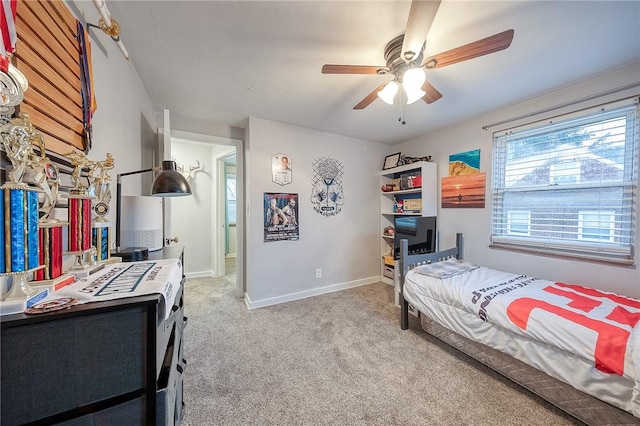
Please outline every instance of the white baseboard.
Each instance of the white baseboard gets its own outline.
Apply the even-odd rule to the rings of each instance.
[[[214,272],[212,271],[201,271],[199,272],[189,272],[185,273],[186,278],[191,278],[210,277],[214,277]]]
[[[327,286],[280,296],[253,301],[250,298],[248,294],[245,294],[245,303],[249,309],[254,309],[278,304],[307,298],[319,295],[330,293],[379,282],[379,276],[371,277]]]

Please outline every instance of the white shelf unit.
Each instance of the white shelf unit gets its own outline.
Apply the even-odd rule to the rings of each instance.
[[[385,268],[384,255],[393,254],[394,240],[383,234],[385,228],[394,225],[394,216],[437,216],[437,164],[430,162],[418,162],[400,166],[380,172],[380,188],[384,185],[392,184],[395,179],[400,179],[407,176],[421,176],[421,187],[384,192],[380,189],[380,228],[381,242],[380,246],[381,264],[380,276],[382,282],[393,285],[398,289],[397,279],[398,275],[396,270],[394,275],[396,279],[385,276]],[[411,198],[420,198],[422,209],[410,212],[394,212],[394,198],[398,199]]]

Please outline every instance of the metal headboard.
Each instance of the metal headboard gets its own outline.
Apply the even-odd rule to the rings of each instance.
[[[462,233],[456,233],[456,247],[437,252],[422,254],[410,255],[408,251],[408,240],[404,239],[400,240],[400,255],[399,266],[400,270],[401,322],[401,329],[405,330],[408,329],[408,303],[404,298],[403,292],[404,280],[408,271],[419,265],[442,261],[451,258],[461,259],[463,255],[463,244]]]

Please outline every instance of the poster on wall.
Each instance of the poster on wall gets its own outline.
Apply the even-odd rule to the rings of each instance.
[[[480,149],[479,149],[469,151],[451,155],[449,157],[449,176],[455,176],[480,173]]]
[[[342,207],[344,204],[344,197],[342,185],[343,166],[338,160],[325,157],[315,158],[313,164],[313,175],[311,201],[316,212],[326,217],[334,216],[341,212]]]
[[[441,200],[441,208],[485,208],[485,191],[486,173],[465,174],[456,176],[442,177]]]
[[[273,182],[282,186],[288,184],[292,183],[292,170],[291,157],[285,154],[279,153],[272,156],[272,163],[271,167],[272,173],[272,180]]]
[[[264,242],[287,240],[299,240],[298,196],[298,193],[264,193],[264,209],[265,213],[264,220]]]

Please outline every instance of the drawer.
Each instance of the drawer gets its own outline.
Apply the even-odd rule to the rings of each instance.
[[[55,415],[116,396],[143,389],[145,384],[146,332],[146,310],[140,306],[134,305],[120,310],[84,316],[66,317],[56,320],[3,329],[0,348],[1,366],[0,416],[3,425],[20,424]]]
[[[181,423],[184,417],[185,411],[185,403],[183,397],[183,379],[176,385],[176,398],[175,403],[174,420],[176,424]]]
[[[182,326],[182,332],[180,336],[179,350],[177,359],[183,359],[185,358],[184,353],[184,338],[185,338],[184,334],[184,330],[186,326],[188,319],[187,317],[183,317]]]
[[[181,360],[172,365],[167,386],[158,390],[156,394],[156,425],[172,425],[179,424],[182,418],[184,405],[183,400],[183,376],[186,369],[186,360]]]
[[[156,378],[160,373],[160,369],[166,354],[166,349],[170,342],[172,334],[182,335],[182,331],[184,324],[184,299],[182,290],[182,286],[176,297],[176,304],[172,307],[172,312],[167,320],[163,321],[157,328],[157,345],[158,349],[156,352]]]
[[[165,333],[171,329],[173,323],[183,316],[182,314],[184,311],[184,298],[183,287],[180,287],[176,296],[174,303],[171,308],[171,311],[168,316],[166,320],[164,320],[164,313],[159,313],[162,315],[159,319],[158,331],[159,335]]]
[[[157,385],[158,390],[174,387],[176,382],[182,375],[186,366],[183,355],[183,337],[181,328],[176,322],[167,346],[164,351],[164,356],[161,362],[158,366]]]
[[[136,425],[149,424],[145,421],[146,415],[146,402],[145,397],[141,397],[97,412],[71,420],[56,424],[68,426],[80,426],[111,425]]]

